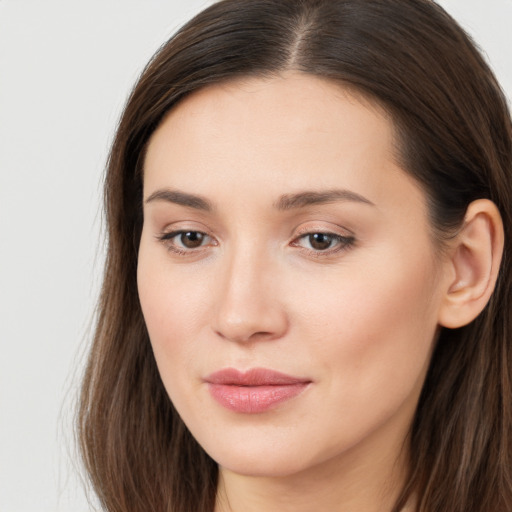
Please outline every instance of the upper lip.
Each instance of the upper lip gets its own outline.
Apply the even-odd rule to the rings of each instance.
[[[307,384],[312,380],[303,378],[291,376],[274,370],[262,368],[254,368],[243,372],[233,368],[227,368],[215,372],[206,377],[205,382],[212,384],[242,386],[271,386],[301,384]]]

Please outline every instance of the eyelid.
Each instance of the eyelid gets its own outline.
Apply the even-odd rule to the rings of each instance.
[[[330,223],[327,225],[320,225],[316,223],[310,223],[312,224],[303,225],[295,230],[293,236],[295,238],[302,236],[300,235],[319,233],[331,234],[334,235],[348,238],[351,237],[355,237],[355,234],[350,230],[342,226],[334,225]]]

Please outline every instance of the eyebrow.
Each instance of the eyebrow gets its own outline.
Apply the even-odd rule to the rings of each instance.
[[[277,202],[273,205],[279,210],[287,210],[306,207],[312,205],[330,203],[340,201],[346,201],[366,204],[372,206],[376,206],[371,201],[361,195],[351,191],[343,189],[333,189],[335,190],[319,191],[306,191],[293,194],[288,194],[281,196]]]
[[[152,193],[145,201],[146,204],[155,201],[161,201],[168,202],[191,208],[209,212],[213,210],[213,206],[211,202],[205,198],[200,196],[169,189],[161,189]]]
[[[336,189],[324,191],[305,191],[297,193],[283,195],[274,203],[274,207],[279,210],[283,211],[302,208],[313,205],[330,203],[340,201],[344,201],[355,202],[375,206],[372,202],[360,194],[344,189]],[[168,202],[195,209],[210,212],[214,210],[213,204],[207,199],[201,196],[170,189],[159,189],[151,194],[145,201],[146,204],[155,201],[161,201]]]

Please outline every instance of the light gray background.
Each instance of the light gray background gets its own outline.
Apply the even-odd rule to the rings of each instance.
[[[76,469],[71,424],[74,399],[90,333],[90,322],[101,275],[100,214],[101,177],[112,133],[129,90],[148,58],[177,27],[212,1],[204,0],[0,0],[0,499],[0,512],[79,512],[89,510]],[[512,0],[444,0],[440,2],[467,29],[485,51],[509,98],[512,98]]]

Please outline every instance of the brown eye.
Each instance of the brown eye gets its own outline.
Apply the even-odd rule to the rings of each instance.
[[[195,231],[179,230],[163,234],[157,237],[165,246],[168,249],[177,253],[182,254],[188,252],[192,253],[194,250],[202,248],[208,245],[216,245],[214,239],[210,236],[203,232]]]
[[[203,243],[205,239],[205,234],[200,232],[192,231],[182,232],[179,237],[180,244],[185,248],[192,249],[200,247]]]
[[[313,233],[308,235],[308,241],[311,248],[320,251],[329,249],[336,238],[332,235],[324,233]]]
[[[352,236],[343,236],[335,233],[327,232],[311,232],[303,235],[294,240],[291,245],[305,249],[317,255],[323,254],[327,256],[340,251],[348,249],[355,243],[355,238]]]

